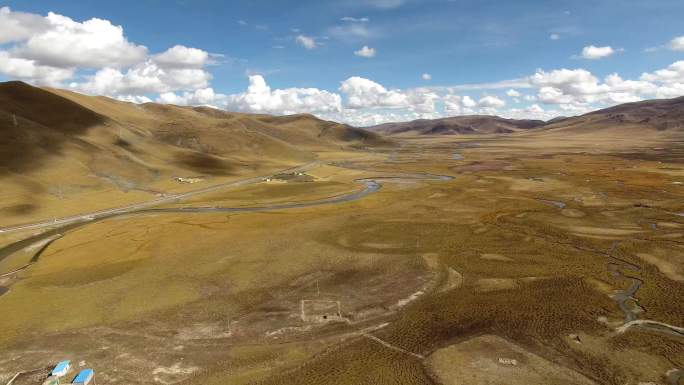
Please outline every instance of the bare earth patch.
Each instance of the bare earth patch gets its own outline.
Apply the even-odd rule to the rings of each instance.
[[[488,253],[484,254],[481,254],[481,259],[488,260],[506,262],[512,262],[513,260],[512,258],[499,254],[495,254]]]
[[[676,262],[652,254],[646,253],[637,253],[636,255],[646,262],[655,266],[659,271],[672,280],[680,282],[684,281],[684,275],[681,263],[677,264]]]
[[[549,361],[515,344],[495,335],[484,335],[438,350],[428,357],[427,365],[441,383],[445,385],[485,385],[506,384],[511,385],[544,384],[548,385],[573,384],[595,384],[590,380],[578,373]]]
[[[575,209],[564,209],[560,211],[563,216],[564,216],[572,218],[578,218],[583,217],[587,214],[579,210]]]

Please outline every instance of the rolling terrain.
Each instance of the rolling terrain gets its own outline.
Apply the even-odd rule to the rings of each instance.
[[[217,184],[244,177],[260,175],[313,161],[316,156],[313,151],[323,152],[387,143],[378,135],[337,123],[323,121],[308,115],[277,117],[231,113],[203,107],[195,108],[152,104],[137,105],[102,97],[92,97],[61,90],[36,88],[21,82],[0,83],[0,175],[4,187],[0,195],[0,225],[59,217],[79,211],[86,212],[140,202],[190,190],[193,186],[180,182],[176,178],[192,178]]]
[[[415,384],[438,385],[465,384],[681,384],[684,373],[684,241],[684,136],[681,99],[636,103],[539,125],[485,118],[479,135],[445,135],[410,129],[392,138],[303,115],[280,117],[231,113],[212,109],[129,103],[12,83],[0,84],[3,184],[1,227],[49,220],[38,227],[0,234],[0,382],[22,372],[15,385],[38,383],[48,365],[67,357],[97,369],[97,384]],[[125,209],[62,223],[65,217],[110,208]]]
[[[368,127],[367,130],[387,135],[415,136],[420,135],[474,135],[497,134],[524,134],[534,133],[544,135],[563,137],[606,135],[612,135],[621,138],[637,135],[649,137],[661,136],[681,141],[684,130],[684,97],[670,99],[650,100],[623,104],[574,117],[558,117],[545,122],[540,120],[508,119],[495,116],[459,116],[437,119],[424,119],[407,122],[389,123]]]
[[[508,119],[495,116],[478,115],[460,116],[436,119],[423,119],[400,123],[388,123],[370,127],[366,129],[379,133],[393,135],[397,134],[412,135],[440,135],[463,134],[503,134],[524,131],[542,126],[546,123],[540,120],[530,120]]]

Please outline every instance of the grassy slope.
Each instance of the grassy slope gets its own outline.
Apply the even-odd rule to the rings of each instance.
[[[277,117],[231,113],[205,108],[192,108],[153,104],[137,105],[101,97],[93,97],[62,90],[35,88],[20,82],[0,83],[0,178],[4,187],[0,193],[0,225],[40,220],[152,199],[159,193],[170,193],[201,187],[177,184],[173,177],[202,176],[210,180],[201,185],[268,173],[310,161],[316,156],[311,151],[337,150],[384,143],[377,135],[307,116]]]

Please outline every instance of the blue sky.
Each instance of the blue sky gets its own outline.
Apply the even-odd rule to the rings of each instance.
[[[325,118],[362,125],[398,120],[478,113],[541,118],[576,114],[620,102],[684,95],[684,37],[684,2],[672,0],[514,1],[406,0],[277,1],[151,0],[104,2],[80,1],[20,1],[0,1],[0,76],[133,101],[155,101],[182,104],[205,104],[231,110],[282,114],[308,111]],[[98,26],[87,24],[93,17],[103,21]],[[182,46],[162,57],[158,56],[174,46]]]

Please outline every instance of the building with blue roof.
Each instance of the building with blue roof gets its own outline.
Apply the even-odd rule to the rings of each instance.
[[[68,372],[70,368],[70,362],[69,360],[65,360],[60,362],[59,362],[53,369],[50,374],[50,376],[60,377],[65,376]]]
[[[72,384],[83,385],[88,385],[93,378],[94,374],[94,373],[93,369],[85,369],[81,371],[77,375],[72,382]]]

